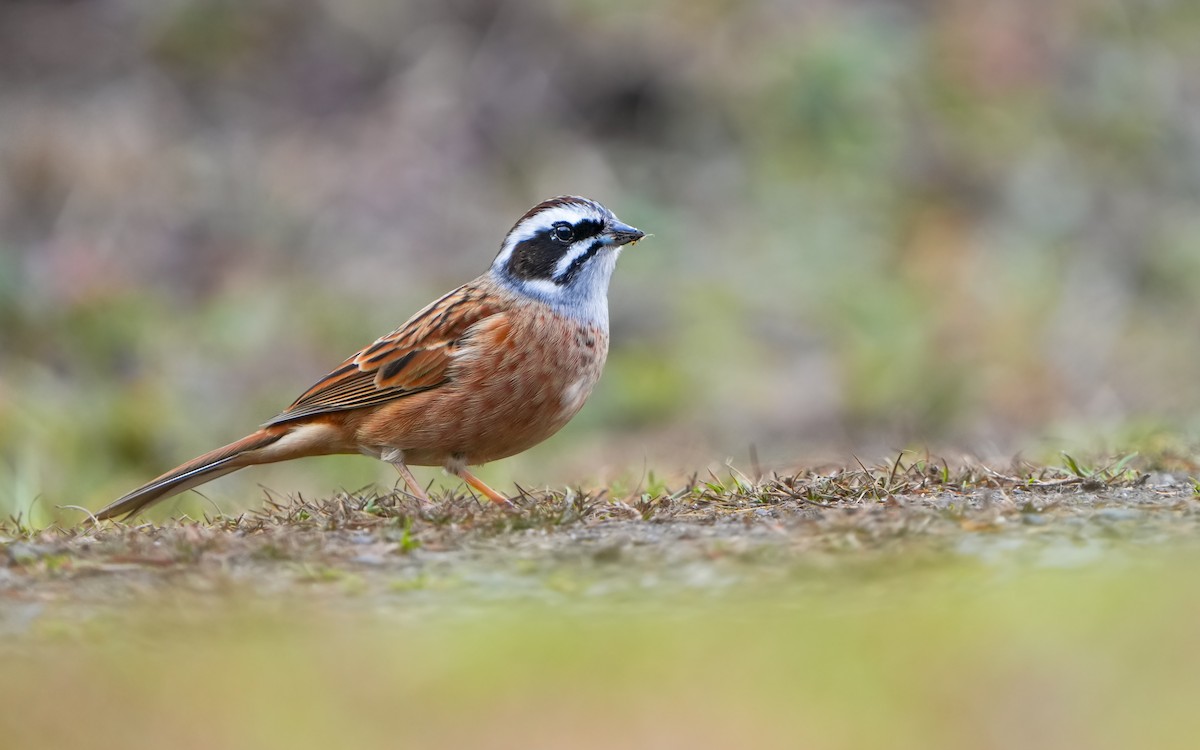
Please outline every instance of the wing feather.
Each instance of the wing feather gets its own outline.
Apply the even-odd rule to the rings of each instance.
[[[451,292],[423,309],[394,331],[361,350],[307,390],[286,409],[267,423],[268,426],[319,414],[344,411],[377,405],[439,387],[453,378],[452,356],[479,323],[504,314],[495,296],[475,285],[467,285]]]

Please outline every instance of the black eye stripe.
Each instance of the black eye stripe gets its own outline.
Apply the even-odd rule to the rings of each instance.
[[[594,236],[600,232],[603,228],[603,224],[598,221],[590,219],[584,219],[574,224],[574,232],[577,239],[582,239]]]
[[[557,222],[547,230],[547,234],[550,238],[563,242],[573,242],[595,236],[604,228],[602,222],[590,219],[584,219],[573,224],[563,221]]]

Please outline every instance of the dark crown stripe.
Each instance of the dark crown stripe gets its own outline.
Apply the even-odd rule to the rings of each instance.
[[[546,200],[531,208],[515,223],[514,228],[520,225],[530,218],[543,211],[553,208],[567,206],[593,206],[592,202],[585,199],[574,196],[559,196]]]

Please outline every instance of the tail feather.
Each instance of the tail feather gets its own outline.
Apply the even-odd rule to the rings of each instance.
[[[121,497],[96,513],[95,517],[100,520],[122,516],[129,517],[159,501],[246,466],[262,462],[247,454],[264,448],[276,442],[289,431],[285,428],[265,428],[232,443],[205,454],[183,464]]]

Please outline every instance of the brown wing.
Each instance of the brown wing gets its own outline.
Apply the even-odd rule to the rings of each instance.
[[[349,358],[341,365],[306,391],[290,406],[263,426],[278,424],[313,415],[369,407],[438,387],[449,380],[451,358],[473,325],[503,312],[494,296],[472,284],[455,290],[429,305],[400,327]]]

